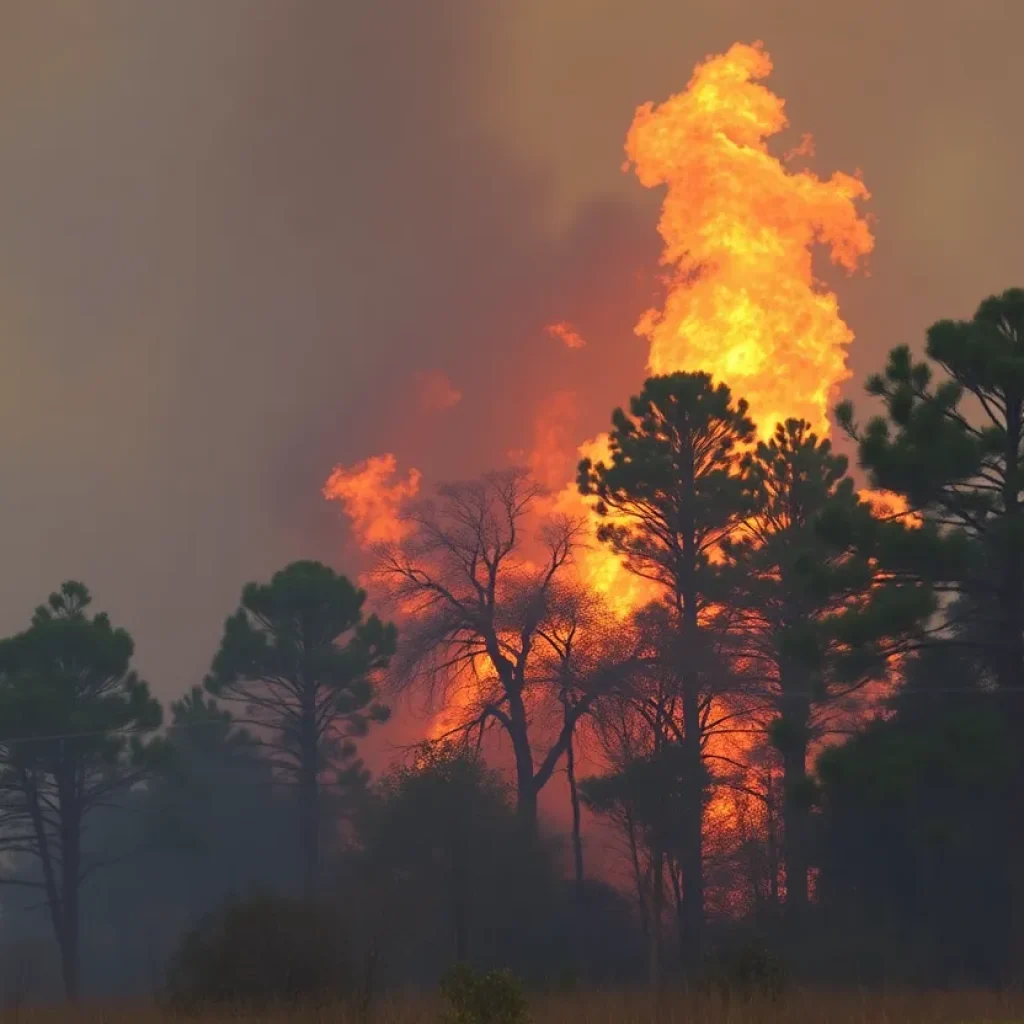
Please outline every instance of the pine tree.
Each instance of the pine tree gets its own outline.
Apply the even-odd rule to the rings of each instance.
[[[249,583],[243,590],[240,609],[226,621],[224,636],[205,687],[214,695],[244,705],[250,718],[244,720],[262,731],[260,738],[276,771],[298,787],[305,896],[314,898],[319,884],[321,847],[321,792],[324,772],[334,770],[336,783],[352,782],[362,775],[353,740],[387,717],[387,709],[377,701],[373,674],[386,666],[396,646],[396,629],[373,615],[363,618],[366,593],[320,562],[299,561],[276,573],[268,584]]]
[[[941,320],[927,331],[926,360],[914,360],[907,345],[891,351],[885,370],[867,380],[867,391],[883,400],[886,415],[874,417],[863,431],[856,426],[851,402],[837,408],[838,419],[859,443],[860,462],[869,470],[873,486],[899,493],[925,523],[915,544],[891,545],[882,553],[893,572],[965,598],[954,606],[958,621],[983,648],[990,671],[1008,697],[1007,708],[1024,717],[1024,289],[1012,289],[983,301],[970,321]]]
[[[828,730],[832,717],[872,675],[884,669],[886,652],[895,637],[863,635],[854,673],[846,672],[847,652],[842,649],[844,613],[851,605],[864,607],[877,580],[876,567],[854,546],[836,544],[821,527],[824,520],[854,521],[869,513],[853,489],[846,458],[833,452],[830,441],[818,438],[806,421],[790,420],[777,426],[774,436],[743,458],[743,476],[753,514],[723,546],[727,556],[733,656],[767,722],[770,740],[781,758],[783,777],[782,813],[787,914],[795,927],[803,920],[808,900],[809,832],[813,785],[808,773],[808,752],[813,741]]]
[[[65,992],[70,999],[77,999],[80,980],[81,887],[106,861],[83,845],[88,820],[113,797],[146,778],[159,765],[165,745],[143,737],[161,725],[161,707],[130,666],[135,644],[127,631],[113,626],[106,614],[88,615],[91,597],[85,586],[71,580],[36,610],[29,628],[0,645],[0,846],[9,853],[25,855],[38,867],[38,874],[5,879],[6,883],[41,889],[59,947]]]
[[[685,812],[679,827],[680,858],[683,880],[682,930],[687,943],[686,960],[694,967],[703,954],[705,923],[704,903],[703,824],[705,773],[702,750],[703,730],[710,698],[721,688],[722,672],[708,630],[708,612],[720,591],[721,571],[710,557],[744,520],[749,506],[739,470],[740,447],[752,441],[755,431],[744,400],[734,402],[728,388],[703,373],[681,373],[648,379],[641,393],[631,400],[629,411],[615,410],[610,438],[611,463],[582,461],[577,481],[582,494],[593,498],[596,511],[604,520],[598,530],[599,539],[610,545],[631,572],[660,585],[676,640],[668,667],[674,674],[682,704],[682,766]]]

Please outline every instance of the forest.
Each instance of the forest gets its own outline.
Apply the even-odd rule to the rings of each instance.
[[[465,1022],[519,1020],[518,994],[612,990],[742,993],[783,1000],[791,990],[1012,990],[1024,980],[1023,763],[1018,742],[1024,719],[1024,289],[985,298],[970,320],[940,320],[926,330],[924,351],[898,346],[866,384],[865,402],[839,404],[833,416],[857,450],[856,468],[805,420],[755,426],[744,397],[702,371],[652,376],[611,415],[606,454],[580,462],[576,486],[587,515],[568,516],[527,470],[504,469],[437,487],[404,508],[400,535],[374,545],[368,567],[297,561],[242,589],[206,675],[163,709],[134,669],[134,639],[95,606],[84,582],[64,581],[0,647],[0,985],[8,1006],[58,999],[157,999],[185,1007],[318,1000],[362,1007],[441,986]],[[389,768],[370,773],[361,748],[414,704],[439,712],[427,735],[395,752]],[[582,582],[576,564],[597,551],[615,557],[640,596],[625,610]],[[494,1006],[465,1010],[491,984]]]

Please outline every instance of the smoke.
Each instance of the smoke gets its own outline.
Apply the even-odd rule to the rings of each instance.
[[[432,480],[471,475],[531,446],[537,411],[559,391],[574,392],[578,437],[593,437],[643,374],[647,344],[631,335],[638,311],[656,302],[657,200],[620,171],[623,138],[638,102],[679,92],[697,61],[742,36],[764,39],[779,68],[772,79],[795,125],[814,129],[820,168],[863,166],[880,220],[872,280],[843,284],[843,313],[859,338],[850,355],[854,387],[893,343],[917,340],[924,325],[941,315],[969,315],[979,298],[1021,276],[1015,178],[1024,141],[1014,132],[1013,46],[1024,20],[1017,5],[976,5],[968,19],[959,3],[761,6],[750,0],[685,8],[665,0],[621,4],[540,0],[504,5],[452,0],[341,5],[314,0],[160,4],[27,5],[0,1],[0,149],[5,187],[0,193],[0,452],[5,518],[0,628],[14,630],[61,579],[78,576],[137,641],[139,666],[165,699],[201,678],[243,584],[301,556],[339,561],[340,510],[319,494],[331,467],[387,450]],[[414,374],[440,370],[463,398],[443,411],[423,409]],[[547,335],[545,325],[570,322],[587,346],[573,351]],[[779,138],[779,154],[799,143]]]
[[[484,130],[491,74],[486,65],[500,24],[469,0],[423,5],[256,4],[227,0],[215,5],[122,5],[99,18],[88,54],[74,55],[76,15],[38,15],[18,37],[61,73],[44,83],[34,62],[12,58],[0,104],[6,189],[0,200],[5,239],[0,256],[0,420],[7,523],[0,629],[23,626],[35,604],[67,576],[85,579],[101,605],[136,635],[140,668],[166,699],[201,679],[244,583],[301,556],[338,560],[338,514],[319,494],[331,465],[390,448],[436,478],[477,472],[518,443],[551,374],[563,375],[542,328],[594,288],[609,290],[621,269],[644,263],[640,226],[622,202],[599,202],[583,209],[570,229],[553,238],[542,223],[545,180]],[[620,291],[619,312],[602,326],[606,346],[627,333],[634,300]],[[613,402],[610,378],[599,402]]]

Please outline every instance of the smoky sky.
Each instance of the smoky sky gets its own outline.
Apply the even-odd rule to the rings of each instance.
[[[1024,9],[1017,1],[842,3],[697,0],[364,0],[66,0],[45,4],[0,0],[0,469],[3,485],[0,629],[14,630],[61,580],[77,577],[137,640],[137,664],[165,700],[201,679],[242,585],[303,556],[348,567],[344,524],[319,491],[332,466],[389,450],[433,480],[490,469],[530,442],[534,412],[558,390],[576,391],[579,440],[596,433],[642,377],[645,350],[631,328],[655,294],[657,199],[621,170],[624,137],[636,105],[684,89],[695,62],[736,42],[763,39],[777,68],[767,84],[786,99],[793,134],[814,133],[818,173],[861,168],[872,196],[878,242],[869,277],[831,278],[856,338],[850,395],[894,343],[918,343],[927,324],[943,316],[968,316],[984,295],[1023,282],[1019,49]],[[554,320],[572,321],[588,344],[571,350],[543,331]]]

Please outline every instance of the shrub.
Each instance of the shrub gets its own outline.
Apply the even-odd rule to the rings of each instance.
[[[710,960],[706,974],[706,987],[716,990],[726,1002],[733,997],[747,1000],[755,998],[768,998],[774,1001],[780,1000],[785,993],[787,986],[786,971],[781,961],[770,951],[758,945],[749,942],[722,947]]]
[[[465,964],[458,964],[447,972],[441,981],[441,994],[448,1005],[442,1024],[528,1024],[529,1018],[526,998],[520,983],[509,971],[494,971],[481,975]]]
[[[167,997],[174,1008],[188,1011],[212,1004],[231,1004],[258,1007],[274,1004],[312,1002],[344,995],[349,988],[350,972],[346,944],[337,921],[327,910],[298,901],[263,895],[232,903],[206,918],[184,938],[170,962],[167,975]]]

